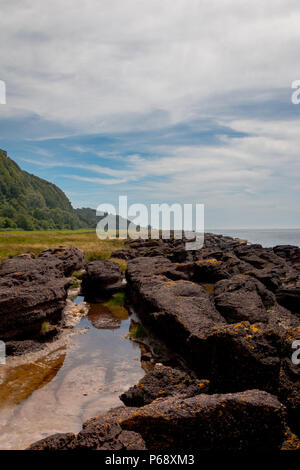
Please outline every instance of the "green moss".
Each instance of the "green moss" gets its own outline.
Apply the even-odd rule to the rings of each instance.
[[[121,292],[113,295],[111,299],[104,304],[109,307],[124,306],[125,300],[125,293]]]
[[[74,271],[72,275],[72,277],[76,278],[77,279],[81,280],[83,276],[83,271]]]
[[[49,330],[50,326],[50,323],[48,321],[44,321],[41,326],[40,333],[41,335],[45,335]]]
[[[72,277],[70,281],[71,282],[70,287],[71,289],[75,289],[81,286],[81,280],[80,280],[76,278]]]
[[[145,329],[142,325],[138,324],[134,326],[133,326],[130,331],[129,334],[130,337],[135,338],[144,338],[147,334]]]

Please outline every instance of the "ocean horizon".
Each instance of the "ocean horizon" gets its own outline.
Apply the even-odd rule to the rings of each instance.
[[[273,247],[277,245],[292,245],[300,247],[300,228],[294,228],[290,229],[286,228],[278,229],[223,229],[206,229],[205,232],[224,235],[245,239],[249,242],[253,244],[260,244],[264,247]]]

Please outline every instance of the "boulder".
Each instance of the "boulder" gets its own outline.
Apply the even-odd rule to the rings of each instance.
[[[62,271],[63,275],[67,277],[72,275],[71,274],[75,271],[81,270],[85,267],[86,263],[85,257],[81,251],[74,247],[69,247],[59,246],[61,247],[46,250],[40,253],[38,258],[45,261],[47,263],[52,263],[55,268]]]
[[[120,396],[120,398],[126,406],[140,407],[148,404],[158,398],[169,396],[191,397],[200,393],[208,393],[209,389],[209,380],[200,380],[193,377],[185,371],[165,366],[161,364],[156,364],[154,368],[143,377],[138,383]]]
[[[265,392],[258,390],[250,390],[242,393],[219,395],[209,395],[203,394],[189,398],[174,398],[160,399],[129,414],[120,417],[120,426],[124,429],[135,431],[141,435],[145,442],[148,449],[152,451],[166,451],[180,449],[185,451],[202,450],[272,450],[279,449],[284,438],[284,415],[283,408],[277,398]]]
[[[12,258],[4,262],[0,265],[0,339],[6,341],[14,339],[29,339],[40,335],[42,324],[46,322],[53,324],[57,324],[61,318],[62,312],[66,304],[68,283],[61,270],[57,268],[56,262],[53,260],[54,256],[36,259],[21,257]]]
[[[97,301],[109,297],[114,293],[124,289],[124,285],[122,282],[123,275],[119,266],[117,263],[109,260],[98,260],[87,264],[85,273],[82,278],[82,285],[81,283],[82,292],[88,300],[92,301],[93,300]]]

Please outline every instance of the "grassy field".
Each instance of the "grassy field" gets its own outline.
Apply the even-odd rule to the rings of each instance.
[[[60,245],[76,247],[81,250],[89,261],[100,259],[105,259],[109,258],[112,252],[123,247],[124,240],[115,239],[99,240],[96,235],[95,230],[80,230],[76,231],[16,231],[0,232],[0,262],[6,259],[24,253],[33,253],[36,255],[47,248],[56,247]],[[122,260],[115,260],[124,268],[125,262]]]

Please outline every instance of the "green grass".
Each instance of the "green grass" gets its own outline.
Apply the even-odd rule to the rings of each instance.
[[[14,231],[0,232],[0,261],[25,253],[32,253],[37,256],[43,250],[56,247],[60,245],[69,246],[75,246],[85,254],[86,258],[90,261],[101,259],[108,259],[113,251],[123,248],[124,240],[116,239],[99,240],[94,229],[89,230],[45,231]],[[124,260],[115,259],[120,265],[124,270]]]

